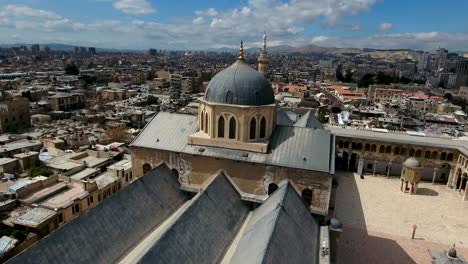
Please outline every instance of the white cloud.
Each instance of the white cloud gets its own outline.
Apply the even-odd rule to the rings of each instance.
[[[63,18],[59,15],[53,12],[48,11],[39,9],[34,9],[27,6],[21,5],[8,5],[1,11],[0,12],[0,17],[9,16],[23,16],[36,18],[55,19],[60,19]]]
[[[130,14],[137,15],[141,15],[155,13],[156,11],[147,0],[118,0],[113,4],[114,8],[115,8],[125,13]]]
[[[386,23],[381,23],[379,26],[380,30],[385,31],[387,31],[393,28],[393,24],[385,22]]]
[[[193,24],[198,24],[196,25],[203,24],[205,22],[204,18],[201,16],[198,17],[194,19],[193,18],[193,22],[192,20]]]
[[[242,38],[245,42],[246,47],[260,46],[263,30],[267,30],[269,45],[296,45],[312,44],[324,46],[386,48],[408,48],[434,50],[439,46],[454,50],[464,50],[468,41],[468,33],[459,34],[436,32],[421,32],[392,34],[384,33],[377,35],[354,37],[318,36],[313,37],[306,33],[305,27],[317,20],[325,20],[327,26],[345,28],[352,31],[359,30],[359,22],[354,24],[344,24],[339,21],[341,17],[367,10],[374,4],[376,0],[291,0],[287,2],[280,0],[249,0],[245,5],[229,10],[209,9],[195,12],[196,16],[185,18],[169,23],[159,23],[142,19],[129,22],[125,20],[101,20],[89,22],[76,21],[46,10],[35,9],[25,6],[0,6],[0,42],[11,42],[11,35],[15,34],[32,42],[47,42],[70,41],[78,45],[96,45],[113,48],[135,48],[144,49],[151,47],[166,49],[204,49],[214,47],[236,47]],[[126,4],[146,1],[124,0],[112,0]],[[142,14],[142,10],[147,10],[147,8],[130,10],[134,13]],[[148,10],[155,10],[150,5]]]

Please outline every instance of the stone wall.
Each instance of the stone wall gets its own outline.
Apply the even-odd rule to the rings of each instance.
[[[177,171],[180,183],[195,187],[200,187],[220,169],[225,170],[242,191],[248,193],[262,196],[268,194],[268,186],[273,183],[278,184],[283,180],[289,179],[296,185],[300,192],[307,188],[312,191],[312,197],[311,208],[317,212],[325,214],[328,208],[332,177],[328,173],[324,173],[255,163],[194,155],[137,147],[132,147],[131,151],[132,155],[132,161],[133,175],[139,177],[143,175],[143,166],[154,168],[162,162],[166,162],[169,167]]]

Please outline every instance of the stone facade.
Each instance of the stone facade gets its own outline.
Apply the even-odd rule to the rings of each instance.
[[[200,98],[199,116],[198,121],[200,130],[189,137],[189,144],[213,146],[218,147],[225,147],[233,149],[239,149],[257,152],[266,153],[268,146],[268,141],[274,129],[276,117],[276,104],[261,106],[247,106],[210,103]]]
[[[311,192],[310,202],[312,210],[323,215],[327,213],[332,179],[328,173],[273,166],[248,162],[234,161],[232,160],[177,153],[161,150],[137,147],[131,147],[132,158],[133,174],[137,177],[139,177],[162,162],[166,162],[169,167],[179,175],[179,180],[183,185],[199,188],[220,169],[225,170],[243,192],[256,195],[260,197],[267,195],[269,188],[285,179],[290,179],[303,194]]]

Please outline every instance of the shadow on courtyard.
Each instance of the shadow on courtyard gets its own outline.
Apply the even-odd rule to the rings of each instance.
[[[336,176],[338,183],[337,195],[335,209],[335,216],[343,222],[343,233],[339,236],[337,249],[330,249],[336,253],[336,263],[416,263],[395,240],[369,235],[367,230],[365,217],[359,192],[356,181],[366,180],[355,176],[352,173],[338,172]]]
[[[440,194],[436,191],[428,188],[418,188],[416,195],[417,193],[417,195],[432,196],[437,196]]]

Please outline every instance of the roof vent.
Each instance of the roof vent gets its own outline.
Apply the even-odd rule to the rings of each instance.
[[[247,152],[243,152],[241,155],[241,156],[246,158],[247,156],[248,158],[248,153]]]
[[[307,158],[305,157],[303,157],[303,161],[307,161]]]
[[[157,142],[159,142],[160,141],[158,137],[156,141]]]
[[[204,152],[205,150],[205,148],[199,148],[198,151],[200,152]]]

